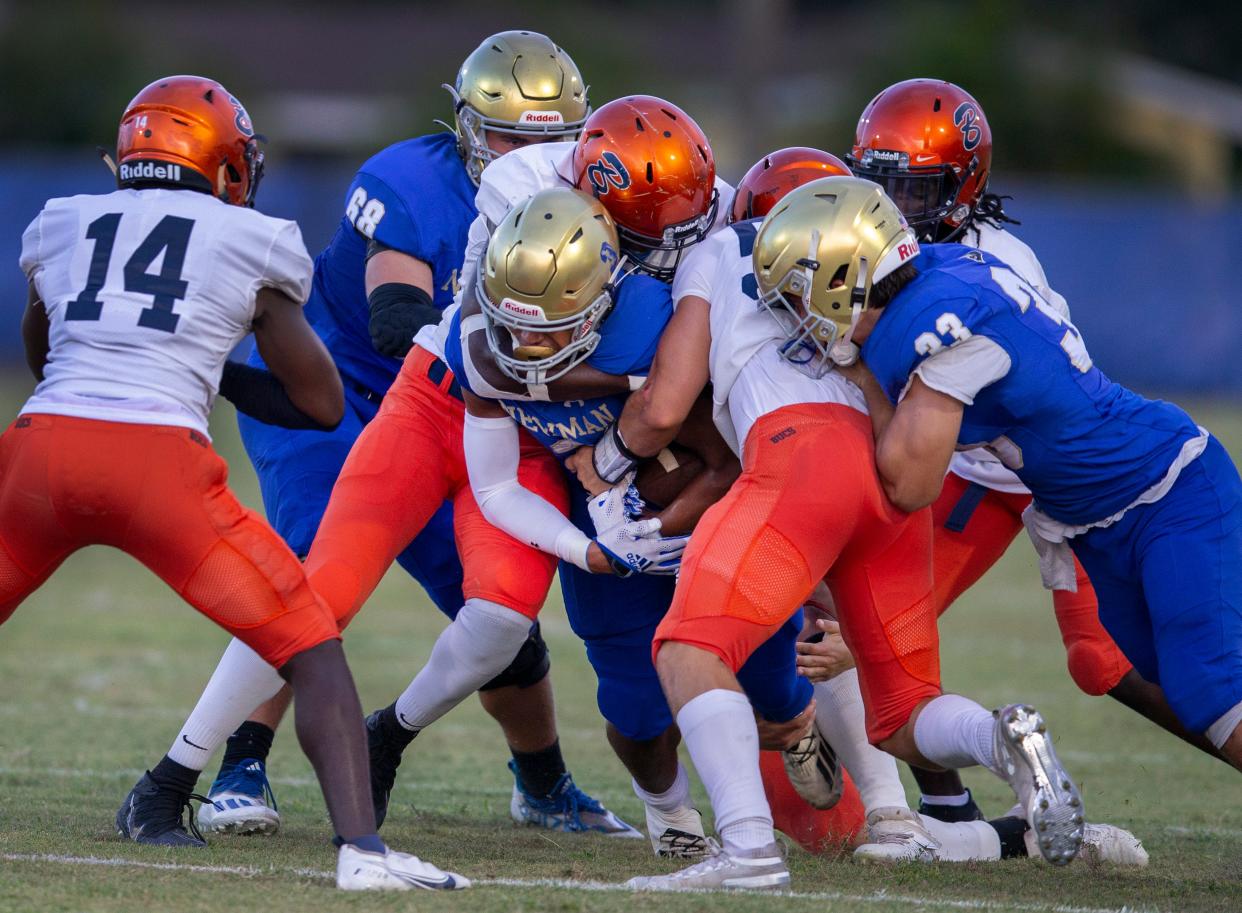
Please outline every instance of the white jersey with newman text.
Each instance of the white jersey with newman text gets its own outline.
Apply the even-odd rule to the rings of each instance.
[[[301,304],[309,293],[313,268],[297,225],[190,190],[124,189],[108,194],[51,199],[22,235],[21,266],[45,306],[50,323],[50,352],[43,379],[21,412],[58,414],[120,422],[182,426],[207,434],[207,422],[227,355],[250,330],[259,288],[272,287]]]

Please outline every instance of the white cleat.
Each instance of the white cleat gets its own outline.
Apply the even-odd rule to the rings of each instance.
[[[418,889],[433,890],[461,890],[471,886],[469,879],[455,873],[445,872],[415,856],[390,850],[383,854],[366,852],[347,844],[340,847],[337,870],[337,887],[342,890],[354,891],[371,890],[405,891]]]
[[[726,890],[753,890],[776,891],[788,889],[790,880],[788,868],[776,842],[758,850],[733,852],[723,849],[711,840],[708,848],[711,855],[694,865],[667,875],[634,877],[626,883],[634,891],[671,892],[721,891]]]
[[[998,771],[1014,790],[1032,831],[1039,854],[1052,865],[1066,865],[1076,857],[1083,844],[1085,825],[1082,800],[1077,788],[1057,757],[1042,716],[1029,705],[1013,704],[995,711],[994,750]]]
[[[208,797],[209,801],[200,805],[197,814],[197,823],[201,831],[221,834],[260,835],[274,835],[280,828],[280,816],[277,810],[267,804],[262,797],[226,791],[212,794]]]
[[[1121,866],[1146,867],[1150,858],[1141,841],[1129,831],[1112,825],[1086,823],[1080,858],[1092,864],[1108,864]],[[1028,852],[1033,858],[1039,855],[1038,843],[1033,831],[1028,831],[1025,838]]]
[[[835,752],[821,734],[817,725],[812,725],[808,734],[792,747],[781,752],[783,763],[791,784],[801,797],[815,808],[823,810],[831,809],[838,803],[842,795],[843,781],[841,768]]]
[[[868,814],[866,824],[866,841],[855,850],[854,859],[861,863],[933,862],[938,858],[940,844],[927,829],[919,815],[904,807],[881,807]]]
[[[682,807],[671,813],[665,813],[647,804],[646,817],[648,836],[656,856],[665,858],[698,859],[708,856],[709,850],[700,812],[690,806]]]

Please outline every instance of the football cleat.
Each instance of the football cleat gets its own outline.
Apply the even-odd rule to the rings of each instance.
[[[233,766],[222,769],[211,787],[206,801],[199,808],[196,821],[203,832],[268,835],[276,833],[280,825],[280,816],[265,770],[264,762],[257,759],[246,759]]]
[[[161,785],[147,772],[130,791],[116,815],[115,825],[119,835],[134,842],[148,845],[203,848],[206,844],[194,821],[192,812],[189,818],[189,832],[183,820],[183,812],[188,809],[191,798],[206,799],[187,793],[180,793]]]
[[[1085,827],[1082,847],[1079,857],[1091,863],[1141,867],[1145,867],[1150,859],[1141,841],[1129,831],[1112,825],[1087,823]],[[1027,830],[1025,837],[1028,854],[1034,858],[1040,855],[1038,841],[1033,830]]]
[[[634,877],[626,885],[636,891],[683,892],[730,890],[760,890],[775,891],[788,889],[791,880],[788,868],[777,844],[773,843],[759,850],[743,851],[728,851],[711,840],[708,846],[709,856],[701,861],[679,871],[666,875]]]
[[[649,805],[645,805],[648,836],[656,856],[665,858],[698,859],[708,855],[708,845],[700,813],[691,806],[682,807],[671,813],[664,812]]]
[[[375,890],[403,891],[420,889],[427,890],[461,890],[471,886],[469,879],[455,873],[445,871],[412,855],[389,850],[383,854],[367,852],[346,843],[339,850],[337,870],[337,888],[350,891]]]
[[[995,711],[994,753],[998,771],[1013,789],[1036,841],[1040,855],[1053,865],[1065,865],[1072,861],[1082,847],[1085,823],[1082,800],[1077,788],[1057,757],[1042,716],[1030,705],[1012,704]]]
[[[365,723],[368,747],[371,790],[377,830],[385,820],[391,794],[404,749],[417,733],[407,731],[409,738],[403,740],[392,736],[392,726],[400,724],[385,719],[385,713],[391,708],[384,708],[374,712],[366,718]]]
[[[643,834],[620,819],[596,800],[578,788],[568,772],[562,774],[550,794],[541,799],[525,791],[518,776],[515,762],[509,761],[509,767],[516,779],[509,812],[515,823],[569,833],[595,832],[614,837],[642,839]]]
[[[833,808],[841,798],[843,786],[842,771],[836,753],[822,736],[817,725],[813,725],[807,735],[792,747],[781,752],[783,763],[790,782],[799,795],[815,808],[825,810]]]
[[[918,815],[905,807],[882,807],[869,813],[866,820],[865,842],[854,851],[854,860],[863,863],[930,862],[936,860],[940,845],[928,830]]]

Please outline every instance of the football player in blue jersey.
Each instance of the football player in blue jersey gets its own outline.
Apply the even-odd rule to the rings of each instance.
[[[466,380],[465,451],[471,486],[484,516],[514,537],[558,556],[570,625],[583,640],[598,680],[597,699],[613,748],[632,775],[635,792],[646,804],[649,838],[657,854],[695,858],[708,850],[700,816],[690,803],[688,777],[677,759],[678,734],[651,663],[651,635],[671,603],[677,560],[693,521],[727,489],[737,471],[737,463],[706,417],[680,442],[695,451],[708,467],[656,516],[638,520],[634,489],[627,507],[611,488],[593,499],[572,479],[569,518],[519,480],[519,426],[564,460],[581,445],[594,444],[620,413],[625,394],[557,402],[480,397],[471,391]],[[607,209],[580,192],[553,187],[516,206],[495,231],[479,266],[476,293],[482,307],[483,332],[496,363],[508,376],[524,384],[553,381],[581,363],[613,376],[644,375],[649,368],[661,333],[672,313],[671,291],[665,283],[640,273],[617,278],[617,233]],[[795,674],[793,642],[800,628],[791,622],[740,676],[760,713],[779,724],[783,743],[810,726],[810,684]],[[454,316],[444,356],[459,378],[468,378],[469,345],[462,342],[465,308]],[[535,250],[553,252],[538,256],[522,253]]]
[[[262,399],[266,376],[257,354],[248,365],[230,362],[221,387],[239,408],[242,437],[258,473],[268,518],[298,555],[307,557],[339,472],[355,439],[374,416],[419,328],[435,324],[454,293],[468,226],[475,217],[474,188],[484,167],[500,155],[527,144],[575,136],[589,110],[585,88],[573,60],[544,35],[514,31],[491,36],[464,61],[453,87],[456,129],[401,142],[378,153],[361,167],[346,195],[344,217],[332,242],[317,259],[307,317],[330,351],[345,383],[347,405],[345,419],[330,433],[273,426],[253,418],[271,416]],[[288,699],[253,653],[233,643],[169,754],[182,765],[197,771],[231,731],[219,774],[198,817],[203,828],[222,832],[274,832],[280,821],[265,777],[265,758]],[[535,626],[509,675],[500,675],[480,697],[505,730],[520,778],[538,791],[568,776],[558,748],[545,648]],[[358,579],[343,593],[333,567],[319,569],[325,596],[342,625],[352,616],[394,557],[424,586],[440,608],[451,616],[463,605],[462,572],[454,541],[452,508],[442,498],[429,508],[430,520],[407,532],[368,583]],[[271,697],[252,717],[233,732],[238,721]]]
[[[886,493],[897,507],[913,511],[932,503],[938,496],[954,449],[984,445],[1031,490],[1034,501],[1022,518],[1038,550],[1045,587],[1074,590],[1076,555],[1097,591],[1101,622],[1145,680],[1160,686],[1178,719],[1191,733],[1202,734],[1233,765],[1242,768],[1242,481],[1223,446],[1176,405],[1144,399],[1109,379],[1093,364],[1081,334],[1041,293],[996,256],[964,245],[926,246],[919,257],[876,284],[859,279],[840,333],[826,317],[808,329],[833,344],[837,361],[850,362],[860,347],[863,361],[843,368],[864,390],[874,426],[877,465]],[[817,224],[831,255],[804,261],[806,283],[840,283],[839,276],[865,276],[867,265],[859,260],[858,214],[823,195]]]

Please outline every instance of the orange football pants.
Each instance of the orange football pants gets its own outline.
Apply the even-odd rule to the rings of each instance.
[[[657,629],[652,654],[667,640],[687,643],[717,654],[734,672],[808,598],[816,582],[824,578],[834,594],[843,636],[856,660],[867,717],[868,737],[877,744],[905,724],[919,701],[940,694],[938,643],[932,591],[930,511],[902,514],[887,501],[876,474],[870,419],[856,409],[836,404],[800,404],[781,408],[760,418],[751,429],[744,448],[741,474],[725,497],[703,515],[686,550],[672,606]]]
[[[935,603],[940,615],[998,561],[1023,527],[1021,515],[1031,500],[1030,494],[1006,493],[976,486],[953,473],[948,474],[938,500],[931,507],[934,524],[933,548]],[[1100,624],[1095,593],[1083,568],[1075,559],[1078,592],[1053,590],[1054,610],[1066,650],[1069,671],[1076,684],[1087,694],[1100,696],[1112,690],[1133,667]]]
[[[70,554],[89,545],[107,545],[128,553],[153,571],[189,603],[278,668],[294,655],[340,635],[331,615],[307,583],[301,563],[277,534],[255,513],[242,507],[227,486],[227,467],[202,434],[183,427],[123,423],[46,414],[21,415],[0,438],[0,623],[8,619],[24,599],[42,584]]]
[[[453,501],[455,537],[464,572],[463,593],[466,598],[480,598],[509,607],[533,619],[540,611],[556,569],[556,558],[509,536],[486,521],[470,489],[463,448],[464,404],[453,394],[454,377],[433,354],[415,345],[408,355],[374,419],[367,425],[352,448],[331,493],[330,500],[306,560],[306,572],[314,590],[322,596],[343,629],[363,605],[400,552],[405,549],[446,499]],[[554,456],[525,431],[520,431],[519,483],[568,513],[568,497],[564,473]],[[428,374],[437,364],[444,373],[437,383]]]

